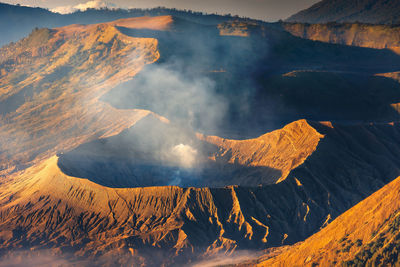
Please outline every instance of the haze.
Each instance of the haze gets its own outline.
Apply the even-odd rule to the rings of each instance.
[[[188,0],[134,0],[127,0],[93,1],[77,0],[68,1],[58,0],[51,1],[47,0],[9,0],[3,2],[14,4],[18,4],[30,6],[37,6],[51,9],[60,12],[69,12],[87,7],[93,7],[128,8],[148,8],[162,6],[170,8],[187,9],[212,13],[225,14],[229,13],[237,15],[270,21],[275,21],[286,18],[300,10],[307,8],[319,0],[250,0],[246,1],[236,0],[206,0],[202,1]]]

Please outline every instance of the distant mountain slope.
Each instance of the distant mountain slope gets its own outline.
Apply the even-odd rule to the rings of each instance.
[[[71,14],[58,14],[42,8],[35,8],[17,5],[12,5],[4,3],[0,3],[0,27],[1,31],[0,46],[4,45],[12,41],[17,41],[31,32],[35,28],[52,28],[64,26],[72,24],[92,24],[113,21],[118,19],[134,17],[172,15],[196,22],[215,25],[230,18],[230,16],[210,15],[204,15],[198,12],[184,11],[173,9],[162,8],[144,9],[133,9],[127,10],[119,9],[115,10],[103,9],[99,10],[93,9],[89,9],[85,11],[78,11]]]
[[[0,46],[4,45],[12,41],[16,41],[27,35],[36,27],[45,27],[46,24],[49,27],[53,27],[60,26],[57,22],[61,16],[44,9],[40,8],[34,8],[21,6],[17,6],[3,3],[0,3],[0,25],[1,33],[2,37],[0,41]]]
[[[296,36],[307,39],[316,41],[362,47],[367,47],[379,49],[389,49],[397,53],[400,53],[400,27],[396,25],[377,25],[354,23],[335,23],[319,24],[297,23],[282,23],[283,28],[290,33]]]
[[[314,23],[339,22],[357,22],[379,24],[400,24],[400,2],[393,0],[323,0],[309,8],[291,16],[286,21],[291,22]]]

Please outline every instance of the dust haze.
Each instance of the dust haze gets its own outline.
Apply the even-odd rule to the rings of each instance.
[[[246,250],[239,250],[229,253],[219,253],[215,255],[213,255],[209,257],[205,260],[201,260],[192,264],[190,267],[209,267],[226,266],[230,265],[229,266],[237,264],[242,263],[242,264],[247,261],[254,260],[261,256],[263,252],[258,252]]]

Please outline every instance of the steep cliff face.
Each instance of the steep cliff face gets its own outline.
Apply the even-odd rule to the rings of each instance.
[[[243,248],[257,249],[294,243],[307,237],[349,208],[399,175],[400,162],[396,156],[400,150],[396,142],[399,137],[399,124],[380,125],[334,126],[329,123],[309,123],[301,121],[285,127],[281,132],[263,136],[265,140],[274,140],[279,135],[283,143],[291,143],[284,134],[304,136],[304,141],[313,136],[325,136],[319,142],[314,152],[288,174],[287,178],[277,184],[255,187],[230,186],[223,188],[182,188],[173,186],[137,188],[113,188],[105,187],[84,179],[67,176],[58,167],[56,157],[16,174],[1,185],[0,237],[3,251],[27,246],[35,249],[48,248],[72,252],[78,257],[85,255],[94,260],[99,256],[121,254],[120,263],[130,260],[133,254],[152,264],[186,262],[222,251],[230,251]],[[258,146],[240,152],[240,146],[232,145],[232,151],[240,159],[250,154],[257,155],[260,150]],[[283,149],[289,151],[295,148],[306,153],[310,149],[294,143]],[[222,141],[221,149],[226,150],[228,145],[247,141]],[[152,252],[163,255],[159,260],[151,256]]]
[[[400,29],[398,26],[384,25],[377,25],[354,23],[353,24],[347,23],[341,24],[337,23],[319,24],[286,23],[285,23],[282,24],[284,29],[295,36],[311,40],[344,45],[364,47],[379,49],[389,49],[397,53],[400,53]]]
[[[17,43],[3,47],[0,51],[0,148],[1,170],[12,169],[16,166],[21,167],[60,151],[71,148],[89,140],[116,134],[132,125],[138,120],[149,113],[148,111],[132,110],[118,110],[98,100],[103,94],[118,84],[132,78],[145,65],[158,60],[157,40],[149,38],[134,38],[123,35],[114,26],[106,24],[85,26],[75,25],[52,30],[42,29],[33,31],[30,36]],[[115,22],[132,27],[141,20],[135,20],[130,24],[126,21]],[[145,18],[146,24],[150,20]],[[156,20],[157,27],[161,27]]]

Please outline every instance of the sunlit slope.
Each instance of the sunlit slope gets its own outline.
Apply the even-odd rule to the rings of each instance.
[[[125,255],[118,258],[122,263],[133,251],[149,263],[159,264],[151,253],[160,253],[164,262],[183,262],[204,255],[237,249],[259,249],[288,244],[303,240],[355,204],[398,176],[400,163],[396,155],[400,152],[397,142],[400,133],[397,124],[345,126],[333,126],[329,123],[314,123],[300,121],[287,126],[280,131],[265,135],[258,141],[271,139],[271,147],[277,138],[283,144],[282,153],[292,153],[297,150],[308,153],[309,149],[298,145],[305,143],[301,137],[296,143],[288,136],[305,136],[304,140],[320,140],[315,149],[298,167],[290,171],[286,178],[277,184],[253,187],[230,186],[222,188],[181,188],[172,186],[135,188],[113,188],[102,186],[86,179],[68,176],[59,169],[56,156],[42,163],[15,174],[6,182],[1,185],[0,226],[1,250],[6,251],[11,249],[28,247],[56,249],[73,252],[75,256],[95,257],[102,255]],[[240,160],[251,154],[257,156],[261,148],[255,140],[243,141],[221,141],[221,151],[226,150],[230,144],[240,166]],[[251,142],[253,146],[241,151],[241,142]],[[289,158],[289,165],[297,160]]]
[[[276,180],[271,180],[270,183],[277,182],[285,179],[291,170],[302,164],[315,150],[320,140],[323,136],[314,129],[305,120],[301,120],[292,123],[281,129],[266,134],[254,139],[244,140],[233,140],[225,139],[214,136],[205,137],[201,135],[199,137],[209,143],[216,145],[220,151],[213,153],[211,159],[220,163],[225,162],[242,166],[252,166],[256,167],[262,166],[272,168],[280,171],[280,177],[275,177]],[[236,184],[246,185],[246,181],[231,181]]]
[[[0,149],[1,169],[11,168],[16,165],[23,166],[37,159],[45,158],[56,151],[66,150],[92,139],[116,134],[132,125],[149,112],[136,110],[118,110],[105,103],[98,101],[99,97],[116,85],[131,78],[145,65],[158,60],[157,40],[149,38],[134,38],[123,35],[114,26],[106,24],[85,26],[74,25],[56,29],[41,29],[33,31],[27,38],[4,47],[0,51]],[[139,18],[130,23],[132,27],[137,23],[141,23]],[[117,23],[129,23],[128,20]]]
[[[133,29],[137,29],[158,30],[170,30],[173,25],[174,21],[173,17],[169,15],[165,16],[151,17],[147,17],[129,18],[121,19],[106,23],[109,25]]]
[[[398,178],[392,182],[340,216],[325,228],[320,231],[303,242],[295,245],[278,256],[259,264],[261,266],[313,266],[317,265],[324,266],[340,265],[349,266],[393,266],[399,262],[398,254],[399,248],[399,239],[400,179]]]

